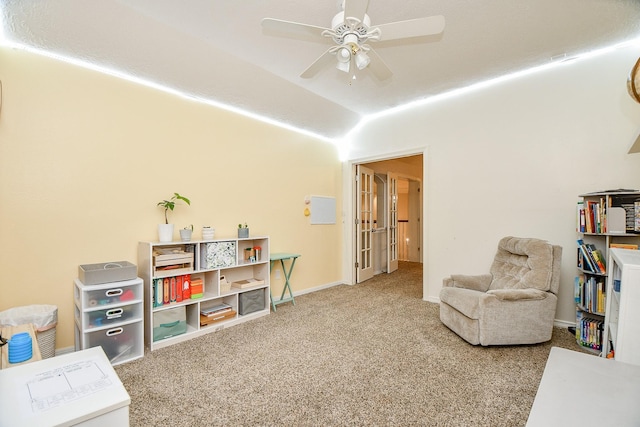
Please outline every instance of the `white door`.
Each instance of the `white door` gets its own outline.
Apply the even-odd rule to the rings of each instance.
[[[358,164],[356,171],[356,187],[357,207],[356,211],[358,216],[355,220],[356,224],[356,283],[360,283],[373,277],[373,248],[372,244],[373,236],[373,205],[374,171]]]
[[[408,250],[408,260],[414,262],[421,262],[421,220],[420,216],[421,208],[421,195],[420,183],[419,181],[409,180],[408,205],[408,237],[410,238]]]
[[[387,215],[388,221],[387,244],[387,272],[392,273],[398,269],[398,182],[398,175],[390,172],[387,175],[387,184],[388,211]]]

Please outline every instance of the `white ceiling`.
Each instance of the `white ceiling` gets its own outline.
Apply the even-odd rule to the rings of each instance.
[[[262,31],[261,18],[268,17],[327,27],[340,8],[340,0],[2,0],[5,42],[42,50],[93,64],[182,92],[188,95],[237,108],[329,138],[341,137],[352,129],[363,116],[501,75],[550,62],[564,55],[568,57],[640,36],[640,0],[394,0],[370,0],[368,11],[372,25],[442,14],[447,23],[443,35],[371,44],[394,73],[390,80],[378,81],[368,69],[356,72],[356,80],[330,65],[309,80],[298,76],[331,45],[329,39],[304,38]]]

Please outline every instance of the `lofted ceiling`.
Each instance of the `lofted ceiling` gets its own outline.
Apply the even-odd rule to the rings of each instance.
[[[82,62],[207,101],[237,109],[330,139],[342,137],[357,125],[364,116],[502,75],[558,60],[640,37],[640,0],[403,0],[370,0],[368,10],[371,26],[434,15],[444,15],[446,22],[444,32],[437,36],[426,36],[397,41],[370,43],[394,74],[390,79],[378,80],[368,68],[347,74],[330,65],[307,80],[299,75],[331,46],[330,40],[263,30],[261,18],[269,17],[330,28],[331,19],[340,10],[341,0],[188,0],[2,0],[4,43],[43,51]]]

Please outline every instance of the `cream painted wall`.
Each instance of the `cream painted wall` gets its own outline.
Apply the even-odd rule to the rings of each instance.
[[[57,349],[73,346],[73,283],[79,264],[124,260],[137,263],[137,241],[157,239],[157,224],[163,220],[162,211],[155,203],[178,192],[191,198],[192,206],[179,205],[169,218],[179,227],[194,223],[197,237],[203,224],[215,227],[217,237],[235,236],[237,223],[247,221],[253,235],[270,235],[272,252],[287,251],[302,253],[291,279],[295,292],[341,282],[341,224],[312,226],[303,214],[305,195],[335,196],[341,213],[341,166],[335,146],[246,117],[78,67],[22,51],[1,48],[0,55],[3,102],[0,117],[0,236],[1,242],[0,270],[5,278],[0,283],[0,309],[31,304],[53,304],[58,306]],[[273,290],[278,293],[284,284],[272,274]]]
[[[566,63],[562,66],[515,79],[386,117],[377,118],[352,137],[350,157],[345,169],[362,159],[393,156],[394,152],[424,152],[425,272],[425,299],[437,301],[443,278],[453,273],[478,274],[487,272],[500,238],[507,235],[543,238],[564,247],[557,320],[574,322],[573,281],[575,274],[575,205],[580,193],[617,188],[640,188],[640,154],[626,154],[640,131],[640,105],[634,103],[626,92],[626,78],[640,51],[636,45],[598,56]],[[345,235],[350,236],[349,221],[345,221]],[[344,174],[346,190],[349,178]],[[345,202],[351,198],[345,191]],[[351,243],[345,240],[345,250]]]

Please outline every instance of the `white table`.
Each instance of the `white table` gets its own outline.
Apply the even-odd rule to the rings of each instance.
[[[577,426],[582,427],[595,426],[640,427],[640,366],[633,365],[561,348],[552,347],[526,426],[530,427]]]
[[[0,423],[3,427],[24,426],[107,426],[112,427],[129,426],[129,410],[130,398],[101,347],[94,347],[88,349],[6,369],[0,371]]]

